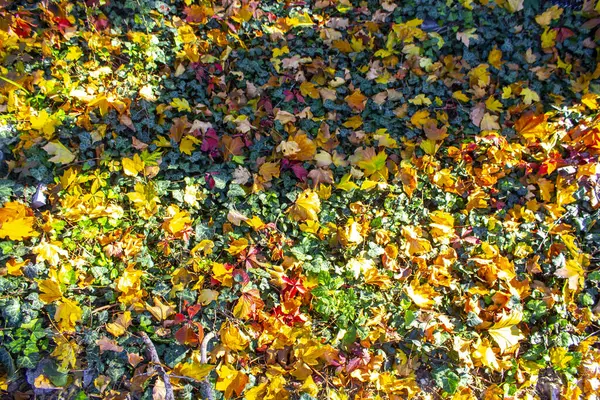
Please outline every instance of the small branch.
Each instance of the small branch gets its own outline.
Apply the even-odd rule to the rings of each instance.
[[[210,383],[208,376],[200,382],[200,388],[201,394],[205,399],[210,400],[215,400],[215,394],[213,389]],[[215,332],[210,332],[206,334],[201,344],[201,364],[207,364],[207,348],[209,343],[215,336]]]
[[[173,389],[170,380],[169,376],[166,372],[161,363],[159,358],[155,347],[153,343],[149,337],[145,332],[140,332],[143,341],[146,346],[150,356],[151,360],[156,366],[159,375],[163,380],[166,393],[165,400],[175,400]]]

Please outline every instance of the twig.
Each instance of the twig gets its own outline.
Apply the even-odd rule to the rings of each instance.
[[[210,383],[208,376],[206,376],[200,383],[200,390],[201,394],[205,399],[210,400],[215,400],[215,394],[213,389]],[[206,334],[201,344],[201,363],[206,365],[207,361],[207,348],[209,343],[215,336],[215,332],[210,332]]]
[[[146,346],[150,356],[151,360],[156,366],[158,373],[163,380],[166,393],[165,400],[175,400],[173,389],[170,380],[169,376],[164,369],[161,363],[159,358],[155,347],[153,343],[149,337],[145,332],[140,332],[142,339]]]

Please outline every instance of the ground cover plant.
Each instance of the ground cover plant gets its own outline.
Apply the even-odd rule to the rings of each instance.
[[[600,3],[517,0],[378,1],[336,0],[298,1],[164,0],[0,1],[0,391],[9,398],[124,399],[401,399],[598,398],[600,387],[599,315],[600,179],[599,61]]]

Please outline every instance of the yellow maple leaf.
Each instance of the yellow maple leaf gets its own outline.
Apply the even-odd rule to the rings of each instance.
[[[176,108],[179,112],[186,111],[191,111],[190,105],[186,99],[179,98],[175,98],[171,101],[170,105]]]
[[[386,165],[387,155],[383,149],[377,154],[373,151],[364,153],[368,158],[363,159],[357,162],[357,166],[364,170],[364,172],[367,177],[371,177],[377,174],[377,177],[382,177],[383,179],[387,179],[387,170]]]
[[[53,339],[57,346],[54,350],[51,355],[60,361],[61,361],[60,369],[66,370],[70,368],[75,368],[77,360],[77,355],[79,351],[79,346],[75,340],[70,341],[63,335],[55,335]]]
[[[500,69],[502,64],[502,51],[494,47],[490,52],[488,56],[488,62],[497,69]]]
[[[311,220],[318,221],[318,214],[320,211],[321,203],[317,193],[310,189],[307,189],[298,195],[298,197],[292,206],[288,208],[287,212],[290,218],[296,221],[302,221]]]
[[[179,375],[188,377],[194,379],[198,381],[202,381],[215,367],[214,365],[206,364],[202,364],[199,357],[192,357],[192,361],[185,363],[181,363],[176,366],[173,371],[173,375]]]
[[[247,348],[251,340],[234,325],[230,323],[224,323],[219,332],[221,340],[224,346],[229,349],[235,351],[242,351]]]
[[[74,300],[64,298],[58,302],[54,318],[58,325],[58,328],[63,332],[73,332],[75,329],[76,323],[81,320],[82,316],[82,310]]]
[[[138,154],[135,154],[132,159],[127,158],[123,158],[121,161],[123,169],[123,171],[126,175],[134,177],[138,175],[138,173],[144,170],[145,164]]]
[[[224,392],[224,397],[227,399],[231,398],[234,394],[240,396],[249,380],[248,376],[242,372],[234,369],[223,363],[217,371],[218,377],[215,387],[218,390]]]
[[[229,253],[229,254],[233,256],[237,255],[247,248],[249,244],[248,240],[245,238],[234,239],[230,244],[228,249],[225,250]]]
[[[133,203],[136,210],[141,217],[145,219],[148,219],[158,211],[158,207],[160,200],[152,182],[148,182],[145,186],[142,182],[137,182],[134,187],[134,192],[127,193],[129,200]]]
[[[521,322],[523,314],[518,311],[513,311],[509,314],[504,314],[498,322],[497,322],[487,330],[490,335],[498,345],[502,353],[518,344],[520,340],[525,339],[517,325]]]
[[[469,98],[461,91],[454,91],[452,97],[462,102],[468,102],[469,100]]]
[[[483,365],[496,371],[501,371],[501,369],[497,359],[496,355],[493,350],[491,345],[487,339],[485,339],[480,341],[478,345],[474,349],[471,355],[474,359],[478,361]]]
[[[171,315],[175,313],[175,309],[171,305],[167,303],[163,303],[158,297],[153,297],[154,306],[150,306],[150,305],[146,303],[145,308],[159,321],[163,321]]]
[[[421,237],[422,233],[422,228],[415,226],[404,226],[401,231],[402,235],[406,241],[406,251],[407,255],[419,254],[426,253],[430,252],[432,248],[430,242],[426,239]]]
[[[182,153],[189,155],[191,155],[194,150],[196,145],[201,143],[201,140],[191,135],[186,135],[181,141],[179,145],[179,148]]]
[[[429,120],[430,114],[428,110],[420,110],[416,112],[415,112],[411,118],[410,120],[412,124],[419,128],[422,128],[424,124],[428,122]]]
[[[57,266],[60,261],[61,256],[66,257],[68,256],[68,252],[61,247],[62,245],[60,242],[56,241],[49,242],[43,241],[32,249],[32,253],[36,254],[36,260],[39,262],[47,262],[51,266]]]
[[[163,223],[162,228],[170,234],[175,235],[183,231],[186,227],[192,225],[192,220],[189,213],[184,210],[180,210],[177,205],[170,205],[167,209],[167,217]]]
[[[300,90],[302,95],[304,96],[308,96],[314,99],[319,99],[320,97],[319,91],[313,83],[306,81],[304,81],[300,86]]]
[[[345,97],[345,100],[348,105],[354,110],[359,111],[359,112],[364,110],[366,105],[367,97],[361,93],[360,89],[355,89],[352,94]]]
[[[410,298],[418,307],[427,309],[434,305],[439,297],[438,293],[427,283],[421,285],[417,276],[411,282],[411,284],[405,288],[407,294]]]
[[[42,110],[36,115],[30,116],[30,121],[32,129],[34,129],[45,134],[47,138],[50,138],[54,133],[57,125],[61,124],[57,119],[49,114],[46,110]]]
[[[129,327],[132,323],[131,312],[126,310],[124,313],[118,315],[114,322],[106,324],[106,330],[113,335],[118,337],[124,335],[127,331]]]
[[[529,105],[533,102],[539,102],[540,98],[538,94],[534,91],[528,88],[523,88],[520,95],[523,96],[523,100],[525,104]]]
[[[37,281],[40,293],[39,297],[41,301],[48,304],[53,302],[62,298],[62,291],[59,283],[51,279],[46,279],[44,280]]]
[[[61,164],[69,164],[75,159],[75,155],[59,141],[51,141],[42,147],[47,153],[53,157],[49,158],[49,161],[54,163]]]
[[[340,189],[345,191],[349,191],[358,188],[358,186],[354,183],[350,181],[351,175],[352,174],[346,174],[341,178],[339,183],[336,186],[337,189]]]
[[[33,210],[19,202],[7,202],[0,210],[0,238],[7,238],[11,240],[21,240],[40,235],[32,228],[35,223],[35,218],[33,215]]]
[[[583,287],[584,283],[585,270],[584,269],[579,261],[574,259],[569,259],[571,260],[566,261],[565,266],[555,271],[555,275],[561,278],[564,278],[568,280],[568,285],[569,289],[576,291]]]

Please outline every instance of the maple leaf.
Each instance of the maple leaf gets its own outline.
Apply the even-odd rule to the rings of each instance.
[[[175,98],[171,101],[170,105],[176,108],[179,112],[186,111],[191,111],[190,105],[186,99],[179,98]]]
[[[59,141],[52,141],[42,147],[47,153],[53,157],[49,158],[49,161],[54,163],[61,164],[69,164],[75,159],[75,155]]]
[[[179,144],[179,148],[182,153],[189,155],[191,155],[194,150],[195,146],[201,143],[201,140],[191,135],[186,135],[186,136],[182,138],[181,142]]]
[[[306,81],[305,81],[301,83],[300,88],[300,92],[301,92],[303,96],[308,96],[314,99],[319,99],[320,95],[318,90],[313,83]]]
[[[62,298],[62,300],[57,303],[56,311],[54,317],[54,318],[58,325],[58,328],[63,332],[74,332],[75,328],[77,322],[81,320],[82,316],[82,311],[78,304],[74,301],[66,298]]]
[[[240,254],[243,251],[249,246],[249,241],[245,238],[240,238],[232,241],[226,251],[233,256]]]
[[[221,328],[219,332],[220,337],[222,342],[225,347],[231,350],[238,351],[242,351],[247,348],[250,342],[249,338],[243,333],[234,325],[230,323],[225,323]]]
[[[426,283],[421,285],[417,276],[411,282],[411,284],[405,287],[406,293],[415,304],[419,307],[428,309],[435,304],[439,296],[435,290],[430,285]]]
[[[49,265],[53,266],[57,266],[60,261],[61,256],[64,257],[68,257],[68,252],[61,247],[62,243],[55,241],[51,242],[43,241],[32,249],[32,252],[38,256],[36,258],[38,262],[48,262]]]
[[[124,313],[118,315],[114,322],[106,324],[107,331],[113,335],[118,337],[124,335],[127,331],[129,327],[132,323],[131,312],[126,310]]]
[[[33,215],[33,210],[19,202],[7,202],[0,210],[0,237],[12,240],[21,240],[39,235],[39,233],[34,230],[35,218]]]
[[[134,177],[137,176],[140,172],[144,170],[145,164],[138,154],[135,154],[132,159],[126,158],[122,159],[121,162],[123,167],[123,171],[126,175]]]
[[[367,97],[362,94],[360,90],[361,89],[357,89],[352,92],[352,94],[345,97],[345,101],[353,110],[361,112],[365,109]]]
[[[233,314],[238,318],[247,319],[254,315],[264,307],[264,303],[261,298],[259,290],[248,285],[247,285],[242,288],[242,293],[235,306],[233,310]]]
[[[498,360],[488,340],[484,339],[475,347],[472,353],[473,358],[479,361],[483,365],[496,371],[501,371],[500,364],[499,366]]]
[[[196,380],[201,381],[210,374],[210,373],[215,367],[214,365],[206,364],[201,363],[200,357],[194,355],[191,362],[177,364],[173,371],[173,374],[185,376]]]
[[[528,88],[523,88],[520,95],[523,96],[523,100],[525,104],[529,105],[533,102],[539,102],[540,98],[538,94],[534,91]]]
[[[426,253],[432,250],[431,244],[428,240],[421,237],[422,232],[421,228],[414,226],[404,226],[402,229],[402,235],[406,241],[406,253],[409,255]]]
[[[317,193],[309,189],[307,189],[300,193],[293,205],[288,208],[287,212],[290,218],[296,221],[304,221],[311,220],[318,221],[318,214],[320,211],[321,203]]]
[[[561,278],[564,278],[568,280],[568,285],[569,289],[576,291],[583,287],[584,283],[585,270],[584,269],[579,261],[574,259],[566,261],[565,266],[555,271],[555,275]]]
[[[520,340],[525,339],[517,325],[522,319],[522,312],[514,311],[509,314],[504,314],[499,321],[495,323],[492,327],[488,328],[488,332],[490,335],[498,345],[502,353],[518,344]]]
[[[224,397],[227,399],[231,398],[234,394],[240,396],[249,380],[248,376],[242,372],[230,367],[223,363],[217,370],[218,378],[215,387],[218,390],[224,392]]]
[[[42,110],[36,115],[30,116],[30,121],[32,129],[37,130],[45,134],[48,139],[55,133],[56,127],[60,124],[58,120],[54,117],[49,114],[46,110]]]
[[[38,288],[41,293],[39,297],[41,301],[48,304],[53,302],[62,298],[62,291],[59,283],[51,279],[47,279],[36,282],[38,283]]]
[[[70,368],[75,368],[77,360],[77,355],[80,349],[79,345],[74,341],[76,340],[70,341],[63,335],[57,335],[53,337],[53,339],[57,346],[51,354],[52,356],[61,361],[61,367],[64,371]]]
[[[295,143],[297,150],[287,156],[290,160],[301,161],[305,161],[312,160],[316,153],[316,145],[307,135],[303,134],[297,134],[291,138],[291,143]]]
[[[162,303],[160,299],[157,296],[153,297],[154,306],[150,306],[150,305],[146,303],[145,308],[159,321],[163,321],[171,315],[175,313],[175,309],[171,305],[167,303]]]

